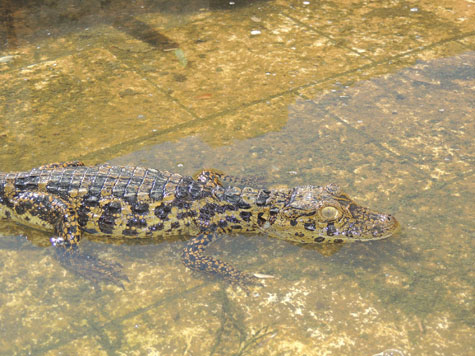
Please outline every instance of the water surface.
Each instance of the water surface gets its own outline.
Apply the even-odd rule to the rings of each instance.
[[[474,187],[474,109],[475,37],[473,4],[467,1],[420,2],[314,1],[178,1],[89,1],[85,2],[3,1],[0,30],[0,169],[4,171],[25,170],[44,163],[80,159],[91,165],[102,162],[147,166],[188,174],[209,166],[237,176],[257,177],[272,186],[338,183],[361,204],[395,215],[404,227],[400,235],[386,240],[348,245],[332,251],[295,245],[263,236],[230,236],[214,244],[208,251],[246,271],[276,276],[247,295],[242,290],[190,272],[179,262],[185,239],[109,244],[97,239],[83,239],[81,247],[90,254],[121,263],[130,280],[123,289],[105,284],[99,289],[61,267],[49,247],[49,234],[1,221],[0,232],[0,354],[211,355],[469,355],[474,353],[473,281]]]

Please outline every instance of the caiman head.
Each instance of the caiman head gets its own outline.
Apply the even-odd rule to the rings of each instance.
[[[399,229],[399,224],[393,216],[376,212],[357,204],[334,183],[323,187],[309,186],[302,186],[294,188],[291,192],[290,199],[271,219],[273,223],[268,223],[263,226],[267,234],[281,239],[306,243],[316,243],[375,240],[383,239],[395,234]]]

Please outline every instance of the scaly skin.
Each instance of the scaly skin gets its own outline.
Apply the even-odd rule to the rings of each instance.
[[[104,280],[122,286],[121,280],[128,279],[121,273],[119,264],[110,264],[80,253],[78,244],[83,233],[136,239],[179,235],[193,237],[183,251],[182,259],[186,266],[192,269],[219,276],[231,282],[243,285],[257,283],[256,277],[239,271],[226,263],[204,255],[205,247],[218,235],[234,233],[262,233],[285,240],[306,243],[318,243],[373,240],[386,238],[398,231],[399,225],[395,218],[389,215],[374,212],[357,204],[335,184],[324,186],[303,186],[282,190],[255,189],[248,187],[224,186],[223,181],[237,181],[215,170],[204,170],[192,177],[139,167],[124,167],[104,165],[88,167],[79,161],[42,166],[28,172],[0,173],[0,218],[11,219],[20,223],[52,231],[56,234],[51,240],[63,265],[95,282]]]

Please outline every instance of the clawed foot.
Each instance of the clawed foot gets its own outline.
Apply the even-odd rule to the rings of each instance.
[[[258,278],[253,275],[245,273],[242,273],[240,277],[237,279],[231,279],[227,281],[230,282],[233,287],[238,287],[243,291],[249,296],[250,294],[250,288],[255,287],[263,287],[264,285]]]
[[[129,281],[128,277],[122,272],[122,264],[104,261],[96,257],[82,253],[75,248],[66,249],[58,246],[56,249],[57,256],[60,262],[64,267],[72,272],[77,274],[84,278],[90,280],[97,288],[101,282],[109,284],[113,284],[125,289],[122,281]]]
[[[266,279],[275,278],[270,275],[256,273],[254,274],[250,274],[241,272],[237,278],[233,278],[228,280],[231,284],[235,286],[239,286],[247,294],[251,293],[250,292],[249,288],[254,286],[261,287],[266,287],[262,280]]]
[[[203,253],[207,245],[213,240],[217,238],[217,234],[201,234],[189,241],[183,251],[182,258],[184,265],[194,271],[205,273],[223,279],[228,282],[239,287],[248,293],[248,286],[263,286],[262,279],[265,278],[272,278],[272,276],[257,274],[253,275],[240,271],[226,262],[221,261],[213,257],[204,255]]]

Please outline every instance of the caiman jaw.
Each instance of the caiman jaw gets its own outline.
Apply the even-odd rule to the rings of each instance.
[[[384,239],[397,233],[400,228],[398,221],[391,215],[379,213],[362,206],[354,201],[335,184],[331,184],[323,187],[303,186],[294,188],[290,193],[288,201],[282,206],[272,206],[270,210],[278,208],[278,212],[274,212],[274,216],[271,220],[271,225],[260,225],[260,230],[272,236],[286,240],[305,243],[335,243],[349,241],[363,241]]]

